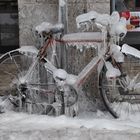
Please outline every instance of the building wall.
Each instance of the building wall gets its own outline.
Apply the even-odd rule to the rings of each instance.
[[[58,19],[58,0],[18,0],[19,10],[19,24],[20,34],[19,32],[20,38],[20,46],[25,45],[31,45],[35,44],[35,41],[33,33],[33,28],[37,25],[44,21],[50,22],[53,23],[57,23]],[[91,10],[94,10],[101,13],[109,13],[110,11],[110,0],[68,0],[68,32],[77,32],[75,20],[76,16],[85,12],[87,12]]]
[[[56,23],[58,19],[58,0],[18,0],[19,10],[19,26],[20,34],[19,32],[20,42],[20,46],[23,45],[31,45],[35,43],[33,32],[33,28],[37,25],[44,21],[53,22],[51,23]]]

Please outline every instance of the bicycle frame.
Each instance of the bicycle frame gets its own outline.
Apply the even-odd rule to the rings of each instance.
[[[75,76],[76,77],[74,82],[72,84],[73,87],[78,88],[82,86],[93,71],[93,70],[98,68],[98,75],[99,75],[102,68],[105,64],[105,59],[104,61],[103,55],[98,56],[100,55],[97,56],[93,58],[92,59],[84,68],[78,75],[75,75],[67,74],[67,77]],[[52,74],[56,71],[60,69],[57,69],[45,56],[44,58],[45,62],[44,65],[47,70],[48,71]],[[30,51],[31,50],[31,52],[35,52],[37,56],[39,51],[34,47],[31,48],[33,49],[29,49],[32,47],[30,46],[29,45],[28,50],[26,47],[26,49],[24,48],[23,50],[23,47],[18,50],[23,51],[25,51],[26,50]],[[131,54],[131,55],[135,56],[137,53],[137,56],[140,56],[140,51],[139,51],[135,49],[130,46],[129,47],[129,51],[131,47],[132,50],[134,51],[130,51]],[[122,52],[125,53],[129,53],[128,50],[127,48],[126,50],[126,45],[122,47]],[[34,64],[35,65],[33,62],[33,66],[31,66],[27,74],[28,75],[29,75],[33,68]],[[132,53],[136,52],[135,53],[135,54]],[[48,45],[50,45],[49,43]],[[38,57],[37,59],[39,59]],[[67,80],[69,80],[68,78]]]
[[[99,56],[97,56],[93,58],[92,59],[84,68],[78,75],[75,75],[67,74],[67,77],[71,78],[71,76],[75,76],[76,77],[73,83],[72,82],[72,86],[75,86],[73,87],[78,88],[82,86],[93,71],[100,63],[101,65],[101,62],[103,62],[103,56],[101,55]],[[55,71],[60,70],[58,69],[45,57],[44,60],[45,60],[45,64],[44,65],[47,70],[51,73],[53,74]],[[52,40],[50,41],[49,39],[48,41],[44,47],[42,48],[44,48],[43,51],[46,52],[46,50],[49,46],[50,45],[51,45]],[[67,83],[66,81],[66,84],[69,84],[69,82]],[[53,53],[56,51],[54,50],[53,50],[54,52]],[[44,52],[43,55],[45,56]],[[67,81],[70,79],[65,80]],[[103,68],[103,63],[102,65]]]

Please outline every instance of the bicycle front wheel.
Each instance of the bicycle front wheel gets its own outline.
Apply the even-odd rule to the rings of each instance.
[[[106,75],[106,68],[104,67],[100,75],[99,81],[100,89],[101,96],[105,105],[110,113],[116,118],[132,118],[134,115],[136,119],[136,115],[138,118],[140,114],[140,59],[137,58],[129,55],[128,55],[126,56],[125,57],[125,61],[122,65],[123,73],[120,77],[114,78],[107,78]]]
[[[16,50],[9,52],[4,55],[0,57],[0,94],[1,98],[3,96],[7,97],[11,104],[14,105],[14,110],[30,112],[31,113],[43,114],[47,114],[52,108],[53,107],[49,105],[54,102],[54,94],[56,90],[56,87],[52,79],[52,75],[46,71],[43,62],[39,62],[37,56],[37,54],[30,52],[20,52],[20,50]]]

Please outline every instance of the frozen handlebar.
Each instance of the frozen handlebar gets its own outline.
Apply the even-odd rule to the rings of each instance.
[[[97,28],[102,29],[100,30],[105,29],[106,29],[107,26],[109,26],[111,20],[111,16],[107,14],[100,14],[94,11],[90,11],[90,12],[83,14],[82,14],[78,16],[77,17],[76,19],[77,27],[80,28],[83,26],[81,25],[86,25],[90,24],[88,25],[96,24],[97,26]]]
[[[76,19],[77,27],[80,28],[81,26],[81,24],[85,23],[90,22],[97,18],[98,14],[98,13],[94,11],[90,11],[90,12],[82,14],[76,17]]]

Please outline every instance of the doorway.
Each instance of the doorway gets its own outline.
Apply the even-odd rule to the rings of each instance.
[[[19,33],[18,16],[18,4],[17,0],[0,0],[0,54],[2,54],[17,48],[19,47]]]

